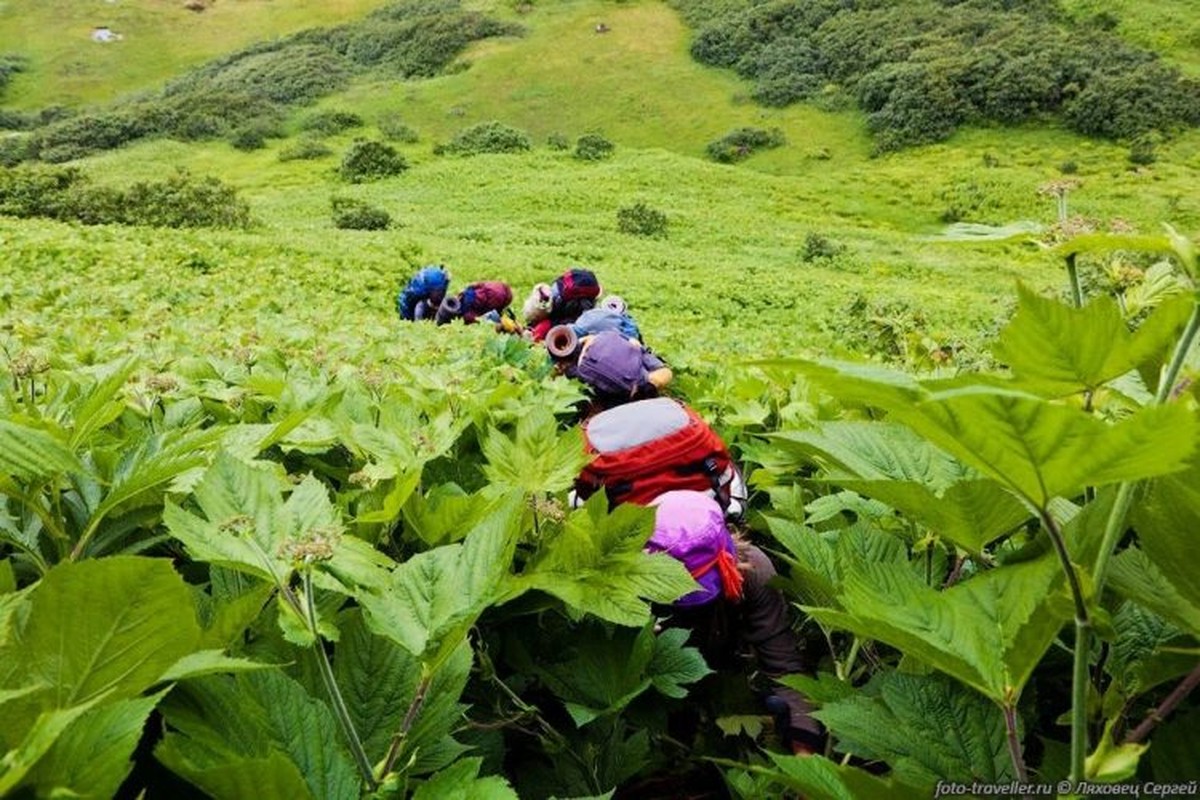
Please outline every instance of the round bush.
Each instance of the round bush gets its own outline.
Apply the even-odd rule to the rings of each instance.
[[[394,147],[382,142],[359,139],[354,142],[344,156],[338,173],[342,179],[352,183],[357,183],[399,175],[409,167],[402,155],[398,153]]]
[[[523,131],[496,121],[492,121],[472,126],[459,131],[449,143],[434,149],[437,154],[471,155],[489,153],[512,153],[529,151],[532,146],[529,136]]]
[[[334,197],[331,200],[332,217],[335,226],[340,229],[365,230],[384,230],[391,226],[391,216],[387,211],[352,198]]]
[[[611,157],[615,148],[614,144],[602,135],[597,133],[589,133],[577,138],[574,157],[581,160],[594,161],[604,160]]]
[[[653,238],[663,238],[667,235],[668,218],[664,212],[654,209],[639,201],[631,206],[621,207],[617,213],[617,222],[618,230],[627,234]]]

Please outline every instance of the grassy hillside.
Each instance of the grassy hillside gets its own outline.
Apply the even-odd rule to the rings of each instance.
[[[111,0],[82,3],[74,0],[5,0],[0,8],[0,49],[28,56],[29,70],[15,79],[3,101],[11,108],[38,108],[52,104],[81,105],[107,102],[125,94],[157,86],[167,79],[203,62],[249,44],[307,28],[330,25],[360,16],[383,4],[385,0],[216,0],[203,12],[189,11],[182,0]],[[106,26],[123,37],[119,42],[96,44],[89,38],[93,27]]]
[[[239,186],[263,225],[251,234],[115,230],[75,233],[62,226],[4,221],[11,309],[25,309],[61,269],[68,277],[63,296],[76,297],[79,263],[135,260],[145,266],[133,283],[104,286],[90,304],[123,303],[137,285],[154,298],[197,280],[223,297],[248,292],[245,303],[230,302],[218,328],[206,303],[171,303],[171,314],[213,326],[213,341],[237,338],[261,322],[256,297],[279,294],[269,318],[300,322],[321,334],[337,328],[388,331],[395,287],[415,265],[435,260],[447,263],[459,281],[499,276],[513,284],[518,294],[576,263],[595,269],[610,289],[626,296],[653,342],[678,361],[717,364],[722,356],[836,351],[862,328],[899,330],[976,351],[1007,308],[1018,278],[1043,289],[1062,285],[1059,263],[1035,247],[940,245],[926,241],[951,213],[973,222],[1054,221],[1054,204],[1036,191],[1068,165],[1082,184],[1071,196],[1071,210],[1104,223],[1117,216],[1146,231],[1167,220],[1191,236],[1200,231],[1200,200],[1191,189],[1191,176],[1200,164],[1200,135],[1193,133],[1159,147],[1157,163],[1135,170],[1126,162],[1127,148],[1041,127],[966,130],[943,144],[873,159],[862,118],[855,112],[827,113],[805,106],[767,110],[746,102],[743,85],[731,74],[698,66],[687,54],[689,31],[664,3],[575,0],[541,5],[519,16],[506,3],[475,4],[522,22],[527,33],[474,46],[460,61],[465,68],[425,82],[361,82],[317,107],[357,112],[368,126],[327,140],[334,154],[314,161],[280,162],[277,154],[295,140],[272,140],[266,149],[244,154],[223,143],[150,142],[80,162],[98,180],[120,183],[157,178],[179,165]],[[341,153],[356,136],[378,137],[377,122],[397,115],[418,132],[418,142],[398,145],[414,167],[398,178],[363,185],[342,184],[334,174]],[[529,131],[536,145],[532,154],[462,158],[434,156],[432,146],[467,125],[492,118]],[[704,160],[705,144],[745,125],[781,129],[789,143],[735,167]],[[359,198],[390,211],[399,226],[381,233],[337,231],[330,220],[329,201],[334,195]],[[669,237],[653,241],[616,232],[616,209],[640,200],[668,214]],[[545,146],[551,133],[573,138],[598,130],[618,144],[613,160],[586,164]],[[26,267],[14,253],[33,254],[56,266],[34,287],[15,278]],[[132,314],[101,338],[119,341],[146,323]],[[806,246],[814,235],[831,244],[837,256],[805,260]],[[178,266],[190,253],[207,266],[202,278]],[[859,297],[869,304],[854,314],[847,312]],[[195,342],[182,326],[179,346]],[[71,247],[50,246],[60,235]]]

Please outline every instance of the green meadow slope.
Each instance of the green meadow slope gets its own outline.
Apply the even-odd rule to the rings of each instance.
[[[226,143],[147,142],[77,163],[98,181],[120,184],[161,177],[179,166],[236,185],[262,225],[247,234],[107,229],[101,233],[54,224],[0,220],[8,312],[62,338],[65,348],[84,334],[52,314],[73,302],[121,305],[135,291],[154,301],[196,280],[229,301],[218,325],[207,303],[169,302],[170,314],[127,318],[87,334],[90,348],[105,340],[127,350],[148,336],[178,340],[180,347],[213,346],[255,330],[269,339],[274,323],[308,325],[316,334],[367,329],[395,335],[393,293],[411,268],[434,260],[449,264],[458,282],[496,276],[512,283],[519,295],[574,263],[596,269],[608,289],[625,295],[653,343],[682,364],[715,365],[723,358],[856,349],[865,336],[896,331],[928,346],[958,345],[967,360],[977,357],[996,321],[1007,314],[1018,279],[1044,290],[1064,283],[1058,261],[1033,244],[951,245],[932,241],[948,211],[966,208],[965,220],[979,222],[1054,221],[1055,203],[1036,191],[1070,162],[1081,185],[1070,195],[1071,210],[1105,224],[1116,217],[1146,231],[1168,221],[1192,237],[1200,231],[1200,203],[1192,179],[1200,163],[1200,134],[1191,133],[1160,146],[1156,163],[1135,170],[1127,161],[1128,145],[1088,140],[1052,126],[964,130],[945,143],[876,158],[858,112],[825,112],[806,106],[764,110],[745,99],[747,88],[733,74],[700,66],[687,54],[691,33],[671,7],[654,0],[537,3],[520,15],[507,3],[478,2],[471,5],[522,24],[526,34],[477,43],[444,76],[422,81],[361,81],[315,108],[356,112],[368,125],[326,140],[334,154],[314,161],[279,161],[279,152],[297,139],[272,139],[262,151],[240,152]],[[273,34],[352,17],[379,3],[295,4],[291,14],[270,13],[271,2],[218,2],[207,12],[182,18],[179,31],[206,28],[183,52],[162,52],[143,64],[133,36],[104,50],[107,61],[92,62],[88,88],[32,71],[13,82],[8,105],[28,107],[83,94],[94,100],[153,85],[206,56]],[[348,185],[335,175],[340,153],[357,137],[380,138],[378,123],[397,116],[419,133],[417,142],[397,145],[412,167],[398,178]],[[467,125],[495,119],[529,132],[535,149],[523,155],[434,156],[433,148]],[[733,167],[705,159],[706,144],[741,126],[780,129],[788,144]],[[358,198],[388,211],[398,224],[386,232],[337,231],[329,216],[331,196]],[[668,214],[667,238],[647,239],[617,232],[616,211],[638,201]],[[612,160],[588,164],[547,146],[548,136],[575,137],[598,131],[617,144]],[[136,260],[138,277],[84,290],[77,279],[90,262],[117,263]],[[116,8],[149,16],[153,3],[122,2]],[[831,257],[807,258],[821,240],[839,252]],[[8,36],[16,29],[11,1],[0,19]],[[178,265],[192,259],[207,265],[200,276]],[[49,53],[51,40],[28,39],[26,46]],[[26,281],[31,257],[41,265],[37,282]],[[33,343],[9,327],[19,346]],[[265,317],[259,304],[277,298]]]

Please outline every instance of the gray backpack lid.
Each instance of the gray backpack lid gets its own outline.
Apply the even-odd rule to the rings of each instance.
[[[677,431],[688,424],[689,418],[683,407],[671,398],[661,397],[625,403],[597,414],[586,423],[586,436],[592,447],[603,453],[620,451],[654,441]]]

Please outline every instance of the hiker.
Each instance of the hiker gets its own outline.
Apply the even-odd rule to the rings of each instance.
[[[601,288],[593,271],[580,268],[572,268],[564,273],[551,284],[539,284],[527,300],[523,308],[532,339],[538,342],[542,341],[551,328],[557,325],[573,323],[586,311],[595,307]]]
[[[667,365],[635,339],[628,338],[617,329],[603,330],[594,334],[579,336],[571,325],[553,327],[546,337],[546,345],[560,372],[583,382],[588,388],[593,399],[593,411],[605,409],[627,402],[656,397],[671,381],[673,373]]]
[[[655,529],[646,546],[648,553],[664,552],[682,562],[700,587],[661,610],[665,615],[662,626],[686,628],[692,632],[689,643],[699,648],[709,666],[717,671],[737,664],[741,650],[750,649],[761,672],[771,680],[789,674],[810,672],[789,618],[789,606],[783,593],[768,584],[777,574],[774,566],[763,550],[730,532],[718,502],[703,492],[679,490],[662,494],[649,504],[656,508]],[[803,694],[773,682],[765,699],[766,707],[782,721],[781,739],[795,753],[817,753],[823,748],[823,727],[809,715],[812,709]]]
[[[435,321],[440,325],[448,323],[456,318],[461,318],[465,324],[472,324],[484,317],[491,321],[501,325],[501,315],[512,302],[512,290],[506,283],[499,281],[483,281],[469,284],[459,295],[445,298],[438,310]]]
[[[396,308],[401,319],[412,321],[427,319],[433,319],[447,292],[450,282],[450,274],[442,264],[426,266],[417,272],[397,295]]]

